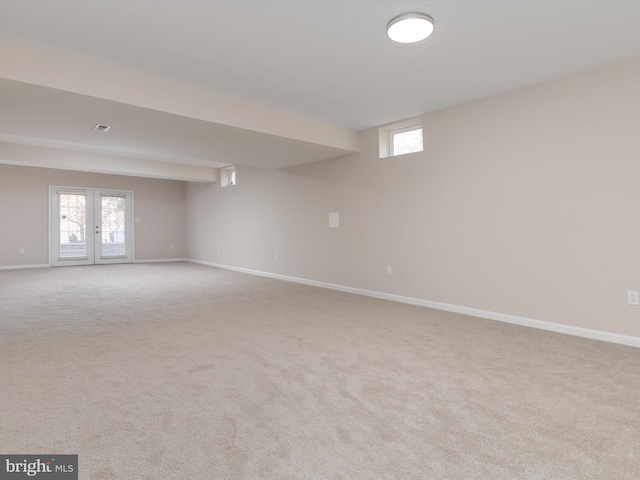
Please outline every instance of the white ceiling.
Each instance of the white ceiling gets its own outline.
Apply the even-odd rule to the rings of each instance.
[[[343,155],[349,152],[340,149],[306,143],[296,140],[162,112],[98,98],[0,78],[0,141],[74,150],[193,165],[220,167],[239,162],[249,166],[283,168],[300,163],[302,157],[308,162]],[[92,129],[98,122],[112,126],[107,132],[99,132]]]
[[[640,1],[589,0],[491,1],[185,1],[0,1],[0,37],[104,65],[104,69],[117,68],[212,94],[354,130],[365,129],[611,63],[640,56]],[[263,128],[241,128],[237,123],[196,118],[152,106],[132,105],[92,92],[89,99],[86,93],[29,79],[30,86],[16,84],[20,77],[0,83],[0,140],[44,145],[200,165],[244,164],[274,168],[339,156],[354,150],[334,141],[301,141],[298,135],[274,134]],[[393,44],[386,38],[384,26],[393,16],[410,11],[422,11],[436,19],[435,36],[413,47]],[[111,138],[82,129],[114,117]],[[67,116],[54,114],[65,104]]]

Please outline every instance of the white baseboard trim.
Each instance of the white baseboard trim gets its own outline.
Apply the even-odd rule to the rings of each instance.
[[[0,270],[13,270],[24,269],[47,268],[51,268],[51,264],[35,264],[31,265],[18,265],[4,266],[0,266]],[[171,258],[169,259],[155,259],[135,260],[131,263],[152,263],[175,262],[185,262],[189,260],[186,258]]]
[[[0,266],[0,270],[9,270],[26,269],[45,268],[49,268],[52,266],[49,264],[33,264],[31,265],[18,265],[4,266]]]
[[[189,260],[185,258],[170,258],[168,259],[150,259],[138,260],[134,260],[133,263],[157,263],[176,262],[185,262]]]
[[[191,259],[186,259],[186,261],[228,270],[291,282],[366,296],[436,309],[513,324],[598,340],[640,348],[640,338],[561,324],[494,312],[421,299],[333,284],[312,280],[237,267],[221,264]]]

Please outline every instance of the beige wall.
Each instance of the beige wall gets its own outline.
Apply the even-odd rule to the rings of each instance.
[[[0,254],[0,266],[49,264],[48,243],[48,211],[49,197],[48,186],[53,185],[130,190],[134,191],[134,216],[140,218],[140,223],[135,223],[135,260],[181,258],[186,257],[185,222],[185,193],[184,182],[111,175],[87,173],[0,164]],[[19,254],[19,248],[25,248],[25,254]],[[174,244],[174,250],[170,250],[170,244]]]
[[[378,159],[377,128],[362,133],[363,152],[346,157],[278,171],[238,167],[238,186],[222,188],[217,184],[187,184],[187,222],[188,254],[190,258],[524,317],[602,331],[640,337],[640,307],[626,305],[626,290],[640,290],[640,189],[636,183],[640,177],[640,60],[603,68],[423,116],[425,152],[396,158]],[[328,229],[327,213],[340,212],[340,229]],[[385,266],[393,266],[393,276],[385,276]]]

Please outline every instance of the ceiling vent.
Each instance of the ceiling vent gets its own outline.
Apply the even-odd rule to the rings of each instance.
[[[103,124],[97,124],[94,126],[94,130],[101,132],[105,132],[109,130],[111,127],[111,126]]]

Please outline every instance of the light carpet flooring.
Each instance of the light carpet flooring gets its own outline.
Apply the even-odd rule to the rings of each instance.
[[[80,479],[581,479],[640,479],[640,349],[612,344],[185,263],[71,267],[0,272],[0,453],[79,453]]]

